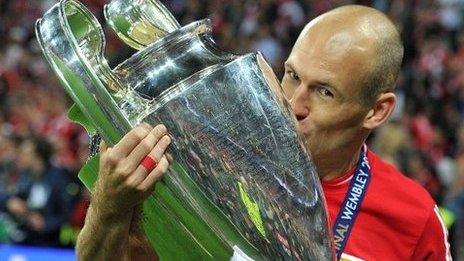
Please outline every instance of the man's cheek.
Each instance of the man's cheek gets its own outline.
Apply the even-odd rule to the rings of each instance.
[[[291,99],[293,96],[293,92],[289,90],[286,89],[288,88],[283,88],[283,91],[284,97],[286,100],[286,101],[290,103]]]
[[[290,101],[293,96],[294,92],[295,92],[295,88],[290,86],[286,81],[284,76],[284,78],[282,82],[281,81],[282,90],[287,101]]]

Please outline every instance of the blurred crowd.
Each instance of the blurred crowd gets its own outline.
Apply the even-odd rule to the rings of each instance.
[[[405,47],[405,57],[397,91],[399,102],[391,120],[371,136],[369,143],[374,150],[428,190],[442,208],[442,213],[449,230],[454,256],[464,258],[464,124],[464,22],[464,0],[375,0],[371,1],[325,0],[189,0],[166,0],[165,3],[182,25],[207,17],[212,18],[214,38],[222,49],[238,53],[261,51],[272,66],[278,76],[282,77],[283,63],[303,26],[312,18],[336,6],[353,3],[370,5],[383,11],[392,19],[401,31]],[[54,0],[31,1],[23,0],[8,1],[0,0],[0,126],[0,242],[6,242],[63,246],[72,246],[76,234],[82,225],[89,196],[77,178],[77,172],[87,158],[89,139],[83,128],[67,121],[66,114],[71,102],[48,67],[40,51],[34,35],[34,21],[54,4]],[[134,52],[121,43],[109,30],[105,29],[107,39],[106,54],[112,67],[125,59]],[[104,25],[102,12],[103,0],[82,0]]]

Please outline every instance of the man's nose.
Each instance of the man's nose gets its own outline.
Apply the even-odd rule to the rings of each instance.
[[[306,118],[309,114],[309,106],[310,104],[308,92],[304,86],[299,86],[295,91],[289,102],[290,102],[291,108],[299,120],[302,119]]]

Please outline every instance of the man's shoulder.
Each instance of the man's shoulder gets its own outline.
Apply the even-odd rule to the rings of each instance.
[[[372,182],[374,188],[372,192],[379,193],[379,199],[386,203],[393,203],[403,210],[400,210],[405,214],[409,212],[416,215],[420,212],[423,213],[424,217],[429,215],[434,208],[435,202],[425,188],[424,188],[418,183],[401,173],[397,168],[383,160],[370,150],[368,156],[371,163],[373,177]],[[410,211],[404,210],[409,209]]]
[[[392,165],[386,162],[369,150],[368,157],[372,175],[366,196],[361,207],[361,211],[356,221],[346,249],[346,253],[368,260],[411,260],[414,255],[421,254],[427,251],[434,252],[438,245],[434,240],[441,231],[441,225],[430,221],[436,221],[435,203],[427,191],[420,185],[404,175]],[[413,260],[423,260],[422,256]],[[435,224],[429,229],[430,224]]]
[[[390,248],[408,252],[408,256],[412,253],[413,249],[421,237],[428,221],[430,217],[434,212],[435,203],[427,191],[419,184],[404,175],[392,165],[386,162],[370,151],[368,155],[372,176],[368,190],[364,202],[362,212],[365,214],[359,216],[358,232],[364,236],[368,236],[372,238],[377,238],[377,234],[381,234],[383,238],[378,238],[379,242],[385,242],[387,239]],[[368,231],[377,231],[373,235]],[[364,235],[361,231],[367,231]],[[410,246],[406,250],[404,246]]]

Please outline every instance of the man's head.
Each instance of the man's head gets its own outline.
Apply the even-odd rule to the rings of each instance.
[[[53,149],[50,143],[43,138],[33,137],[29,137],[22,141],[19,147],[18,154],[18,165],[20,168],[30,170],[31,174],[36,176],[41,175],[43,171],[47,168],[50,163],[51,158],[53,153]]]
[[[305,138],[316,162],[325,157],[335,157],[344,150],[352,151],[359,148],[370,132],[384,122],[390,116],[395,104],[395,96],[392,92],[399,73],[403,54],[403,48],[398,31],[389,19],[383,14],[375,9],[363,6],[350,5],[337,8],[314,19],[303,29],[285,65],[285,73],[282,84],[285,93],[297,117],[299,131]]]

